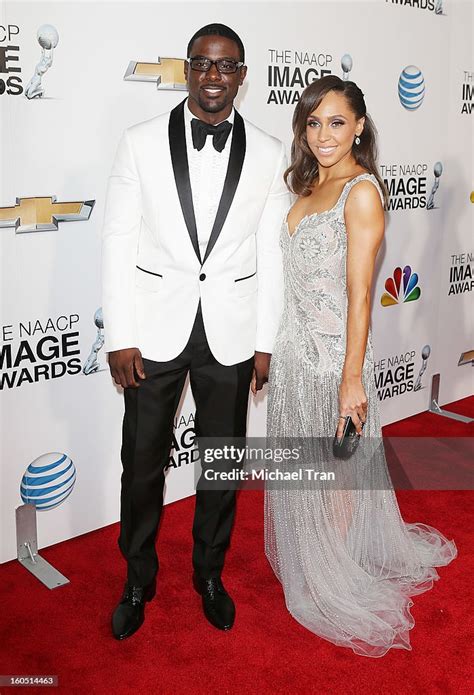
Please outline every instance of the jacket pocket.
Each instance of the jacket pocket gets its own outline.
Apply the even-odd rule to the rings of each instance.
[[[237,295],[241,297],[249,295],[254,293],[257,289],[258,284],[257,279],[257,274],[255,271],[254,273],[234,280],[235,287]]]
[[[136,268],[136,286],[142,289],[152,292],[156,292],[160,290],[163,276],[160,274],[137,265]]]

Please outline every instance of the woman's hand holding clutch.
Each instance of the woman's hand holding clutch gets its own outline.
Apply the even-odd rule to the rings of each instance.
[[[339,440],[343,434],[346,416],[350,416],[358,434],[362,434],[362,429],[367,417],[367,397],[362,382],[361,377],[344,377],[340,385],[339,392],[339,419],[336,435]]]

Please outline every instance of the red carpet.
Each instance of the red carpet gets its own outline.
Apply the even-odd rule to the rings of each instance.
[[[429,412],[395,422],[383,428],[385,452],[395,490],[474,490],[474,441],[474,422],[464,423]],[[474,396],[441,406],[445,410],[474,418]]]
[[[291,618],[284,606],[281,590],[262,553],[262,493],[254,491],[241,492],[232,546],[228,554],[224,579],[237,604],[237,622],[230,633],[222,633],[209,626],[201,614],[200,600],[191,587],[190,580],[192,497],[166,507],[158,544],[161,563],[157,596],[147,607],[147,621],[138,633],[123,643],[116,642],[110,635],[110,614],[121,594],[125,567],[116,544],[117,524],[40,551],[42,555],[70,579],[71,584],[50,592],[15,561],[0,566],[2,592],[0,674],[59,675],[59,686],[49,692],[94,694],[105,693],[176,694],[187,693],[317,693],[323,695],[432,695],[472,695],[474,688],[470,678],[473,638],[471,586],[473,582],[472,520],[473,494],[468,491],[402,491],[397,494],[405,521],[422,521],[438,528],[458,545],[459,557],[448,567],[439,569],[441,578],[431,591],[414,598],[415,627],[411,632],[412,652],[395,651],[379,659],[363,658],[312,635]],[[0,688],[0,693],[37,692],[38,688]],[[437,416],[435,426],[449,429],[449,422]],[[416,427],[412,420],[435,417],[425,414],[410,418],[409,427]],[[467,402],[460,411],[467,414]]]
[[[408,436],[419,437],[433,436],[440,437],[474,437],[474,421],[468,424],[455,421],[455,420],[429,412],[425,412],[396,422],[386,426],[382,429],[385,437],[399,436],[408,437]],[[441,405],[442,409],[469,417],[474,419],[474,397],[468,397],[445,405]]]

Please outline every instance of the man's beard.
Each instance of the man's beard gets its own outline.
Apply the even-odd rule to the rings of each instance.
[[[208,113],[214,113],[219,112],[225,109],[228,105],[228,101],[224,98],[220,100],[213,100],[210,102],[203,100],[199,94],[198,103],[202,110]]]

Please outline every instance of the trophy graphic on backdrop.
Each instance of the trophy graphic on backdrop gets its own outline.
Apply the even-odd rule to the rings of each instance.
[[[442,163],[438,161],[435,164],[433,169],[435,178],[429,198],[428,197],[427,208],[429,210],[434,209],[434,198],[435,194],[439,187],[439,182],[443,169]]]
[[[98,353],[103,346],[105,340],[103,332],[104,327],[103,318],[102,307],[99,307],[94,315],[94,323],[97,328],[97,334],[89,355],[84,363],[82,371],[85,376],[96,372],[101,371],[100,363],[98,359]]]
[[[342,79],[345,81],[349,79],[349,74],[353,66],[353,62],[352,57],[348,54],[344,54],[341,59],[341,66],[343,71],[343,75]]]
[[[414,386],[414,392],[419,391],[422,387],[421,379],[423,374],[426,370],[427,366],[427,362],[430,355],[431,349],[429,345],[425,345],[421,351],[422,361],[422,365],[420,369],[419,373]]]
[[[435,14],[443,14],[443,0],[437,0],[435,6]]]
[[[37,39],[42,49],[42,54],[39,62],[36,66],[34,75],[30,80],[25,90],[25,96],[29,99],[40,98],[44,95],[44,91],[41,80],[43,76],[52,65],[53,61],[53,52],[59,41],[59,34],[55,27],[51,25],[45,24],[40,27],[37,32]]]

